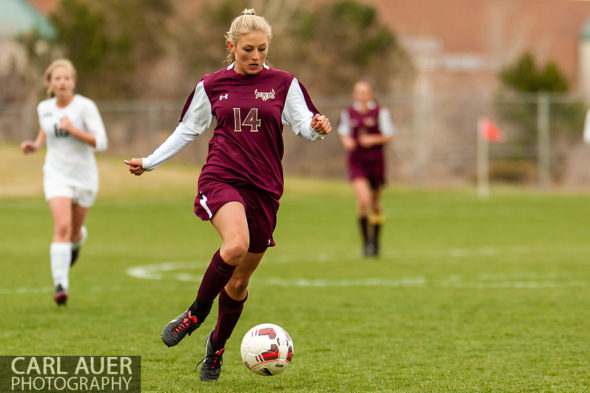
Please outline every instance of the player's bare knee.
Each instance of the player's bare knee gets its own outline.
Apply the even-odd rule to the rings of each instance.
[[[54,238],[59,240],[60,241],[66,242],[70,241],[72,232],[70,226],[66,224],[56,224],[54,227]]]
[[[224,243],[221,248],[222,256],[228,263],[233,264],[232,262],[238,263],[244,258],[248,251],[249,245],[248,239],[243,239],[233,239],[232,241]]]

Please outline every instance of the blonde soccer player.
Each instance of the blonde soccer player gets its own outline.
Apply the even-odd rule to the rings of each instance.
[[[69,277],[69,269],[76,262],[82,245],[86,241],[87,233],[84,223],[90,207],[94,204],[98,189],[98,172],[94,152],[106,150],[107,138],[102,119],[95,103],[88,98],[74,93],[76,82],[76,71],[70,60],[60,59],[51,63],[44,74],[49,98],[39,103],[37,109],[40,127],[37,137],[34,141],[24,141],[21,145],[21,150],[26,154],[35,152],[46,144],[47,148],[43,169],[44,177],[43,181],[45,198],[48,202],[54,223],[53,238],[50,247],[51,270],[54,283],[54,301],[59,305],[65,305],[68,299]]]
[[[165,142],[146,158],[136,158],[126,161],[131,173],[139,175],[160,165],[205,131],[215,118],[216,126],[209,143],[209,152],[198,180],[198,192],[194,205],[194,213],[203,220],[210,221],[221,237],[221,246],[214,254],[201,282],[194,302],[183,312],[164,327],[161,337],[165,344],[170,347],[178,344],[181,340],[203,324],[216,298],[218,298],[218,312],[217,323],[206,339],[206,354],[200,369],[200,378],[204,381],[217,380],[220,374],[225,345],[240,317],[247,298],[249,281],[268,248],[275,245],[273,238],[280,198],[284,187],[282,166],[283,148],[282,125],[290,125],[294,133],[308,140],[317,140],[331,131],[330,121],[318,112],[305,88],[292,74],[268,66],[265,61],[270,47],[271,28],[266,19],[255,14],[253,9],[245,9],[242,14],[234,19],[226,35],[229,66],[205,76],[199,81],[186,102],[176,129]]]
[[[392,140],[395,130],[388,109],[380,106],[375,102],[372,86],[367,81],[359,81],[354,85],[353,92],[354,104],[348,108],[342,111],[338,132],[347,154],[348,174],[354,190],[357,202],[357,215],[363,243],[363,255],[368,256],[379,256],[379,235],[383,220],[381,197],[381,190],[385,183],[385,158],[383,148],[385,144]]]

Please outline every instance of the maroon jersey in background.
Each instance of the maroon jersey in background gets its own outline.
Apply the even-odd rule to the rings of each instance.
[[[395,134],[395,129],[391,121],[388,110],[371,102],[369,108],[366,112],[359,112],[354,105],[343,111],[338,131],[342,135],[348,135],[353,138],[356,143],[356,148],[348,152],[347,159],[350,179],[362,177],[368,179],[372,188],[377,188],[381,186],[385,183],[385,163],[383,145],[377,145],[366,148],[359,145],[359,137],[364,134],[382,134],[388,136]]]
[[[351,135],[357,144],[357,148],[349,153],[350,159],[357,162],[378,161],[383,161],[383,145],[379,145],[365,148],[358,145],[358,139],[360,135],[367,134],[380,134],[379,121],[379,112],[381,108],[380,106],[376,106],[364,113],[359,113],[353,106],[347,109],[350,125]]]
[[[288,93],[295,76],[281,70],[266,68],[254,75],[241,75],[228,67],[202,78],[203,86],[211,108],[211,113],[217,120],[217,125],[210,141],[207,159],[199,178],[199,190],[202,183],[210,180],[226,182],[236,187],[255,188],[269,192],[277,199],[281,197],[284,185],[282,163],[284,149],[282,136],[283,126],[283,112]],[[307,108],[313,114],[318,113],[305,88],[299,83]],[[191,93],[181,116],[181,122],[194,97]]]

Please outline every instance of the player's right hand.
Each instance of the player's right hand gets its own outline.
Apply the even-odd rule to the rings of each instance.
[[[326,135],[330,133],[331,131],[331,127],[329,119],[326,116],[316,113],[312,119],[310,126],[318,133],[322,135]]]
[[[26,154],[35,152],[38,149],[34,142],[30,141],[26,141],[22,142],[20,147],[24,154],[25,153]]]
[[[143,162],[142,158],[133,158],[129,160],[124,160],[124,163],[128,165],[129,167],[129,172],[137,176],[139,176],[145,172],[145,170],[142,166]]]
[[[345,150],[349,152],[355,150],[357,146],[357,145],[355,141],[352,137],[343,137],[342,140],[343,145]]]

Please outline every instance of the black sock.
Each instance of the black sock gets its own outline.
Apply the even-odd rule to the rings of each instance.
[[[373,225],[372,238],[372,243],[374,244],[375,250],[378,250],[379,236],[381,225],[377,224],[378,225]]]
[[[189,311],[191,311],[191,314],[197,317],[198,323],[202,323],[208,315],[212,307],[213,303],[209,304],[204,303],[200,301],[197,297],[193,303],[189,308]]]
[[[362,217],[359,217],[358,220],[361,231],[361,233],[363,241],[363,245],[367,244],[369,239],[368,228],[368,220],[366,216]]]

